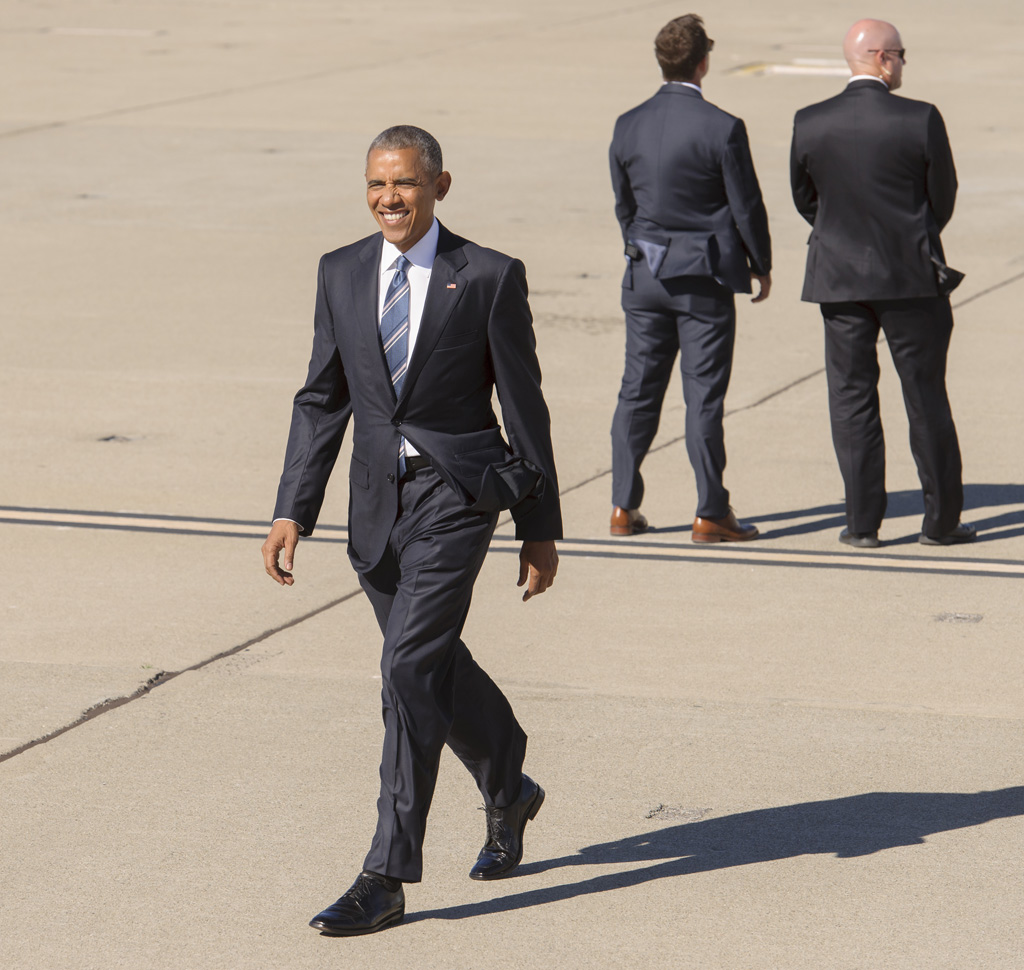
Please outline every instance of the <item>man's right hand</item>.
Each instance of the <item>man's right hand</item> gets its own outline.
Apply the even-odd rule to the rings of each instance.
[[[290,571],[293,567],[294,555],[299,535],[299,528],[296,522],[282,519],[273,523],[272,527],[262,547],[266,573],[280,585],[293,585],[294,579]],[[284,552],[284,569],[280,568],[278,560],[282,548]]]
[[[763,277],[752,272],[750,277],[759,283],[759,293],[750,301],[753,303],[758,303],[767,299],[769,295],[772,281],[770,272]]]

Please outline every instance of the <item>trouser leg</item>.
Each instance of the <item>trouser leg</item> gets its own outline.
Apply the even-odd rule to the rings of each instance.
[[[381,663],[384,737],[377,829],[363,867],[407,882],[419,881],[422,873],[422,845],[441,749],[447,740],[474,775],[488,802],[505,805],[517,796],[526,739],[502,693],[474,662],[460,636],[470,604],[473,586],[496,523],[496,515],[470,512],[433,471],[422,471],[402,485],[400,513],[384,560],[360,578],[385,636]]]
[[[735,309],[733,294],[713,280],[685,280],[685,289],[677,299],[681,307],[677,315],[680,350],[680,365],[686,409],[685,423],[687,452],[695,474],[698,498],[696,515],[703,518],[722,518],[729,514],[730,496],[723,483],[726,455],[724,440],[724,403],[730,379],[735,338]]]
[[[486,805],[506,808],[519,798],[527,741],[527,736],[520,726],[506,697],[474,659],[462,640],[457,643],[455,661],[455,688],[453,702],[453,717],[446,743],[471,773]]]
[[[945,383],[946,363],[953,322],[948,298],[892,301],[879,305],[879,316],[901,384],[909,423],[910,445],[922,487],[924,502],[923,533],[935,537],[950,533],[959,524],[963,503],[961,454]]]
[[[623,306],[626,312],[626,346],[624,371],[617,405],[612,422],[612,505],[632,509],[638,508],[643,500],[644,488],[640,467],[658,430],[662,405],[678,348],[678,339],[672,317],[658,310],[634,305],[631,291],[628,296],[624,293]]]
[[[821,305],[825,334],[825,353],[829,408],[834,448],[845,486],[847,527],[853,532],[864,533],[877,531],[884,517],[886,506],[885,475],[885,448],[877,388],[879,373],[876,344],[879,330],[879,321],[869,305],[862,303],[831,303]]]

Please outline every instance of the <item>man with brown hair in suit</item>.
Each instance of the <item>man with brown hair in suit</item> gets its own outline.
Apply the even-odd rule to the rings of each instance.
[[[723,479],[726,458],[723,427],[724,403],[731,373],[736,321],[734,293],[751,293],[751,278],[758,280],[757,304],[768,297],[771,284],[771,246],[768,223],[743,121],[705,101],[702,90],[713,45],[699,16],[688,14],[666,23],[655,39],[655,53],[664,81],[654,96],[618,118],[609,153],[616,208],[628,260],[622,287],[622,304],[626,318],[625,366],[612,427],[612,535],[632,535],[649,527],[639,508],[645,490],[640,468],[658,429],[662,404],[675,360],[679,356],[686,410],[686,448],[697,484],[697,504],[691,539],[701,543],[748,541],[759,535],[756,526],[736,520]]]

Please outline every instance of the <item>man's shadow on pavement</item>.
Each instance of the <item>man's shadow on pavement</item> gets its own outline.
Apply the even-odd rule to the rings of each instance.
[[[974,509],[1004,506],[1016,508],[981,519],[965,516],[979,531],[976,543],[1024,535],[1024,484],[969,484],[964,486],[964,513]],[[846,525],[845,506],[840,503],[749,517],[758,524],[812,518],[813,520],[776,529],[762,528],[762,538],[774,539],[832,529],[840,530]],[[923,516],[923,499],[919,489],[888,492],[886,520],[907,516]],[[917,543],[917,531],[908,536],[883,541],[884,546]]]
[[[525,891],[490,900],[409,914],[405,922],[432,919],[452,920],[515,910],[633,886],[656,880],[818,853],[849,859],[896,847],[923,844],[927,835],[982,824],[991,820],[1024,815],[1024,785],[969,794],[884,792],[764,809],[657,829],[628,838],[587,846],[573,855],[519,866],[515,877],[527,876],[558,868],[625,863],[654,863],[626,871],[600,875],[559,886]]]

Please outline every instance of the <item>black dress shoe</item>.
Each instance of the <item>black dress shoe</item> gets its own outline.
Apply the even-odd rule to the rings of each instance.
[[[855,547],[862,548],[877,548],[880,544],[877,532],[869,532],[859,533],[844,529],[839,536],[839,542]]]
[[[524,774],[519,798],[511,805],[504,808],[486,807],[487,838],[469,877],[478,880],[491,880],[506,877],[520,864],[523,853],[523,835],[527,821],[534,819],[544,800],[546,794],[534,781]]]
[[[921,533],[919,537],[919,542],[924,545],[943,546],[969,542],[975,540],[977,533],[976,528],[972,525],[961,522],[950,532],[942,536],[934,537]]]
[[[326,935],[337,936],[348,936],[374,933],[400,922],[404,916],[405,900],[401,881],[387,879],[375,873],[365,871],[360,873],[348,891],[332,905],[320,913],[308,924]],[[394,889],[389,888],[388,883],[398,887]]]

